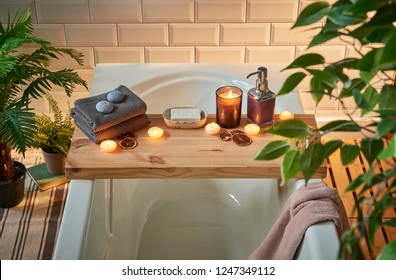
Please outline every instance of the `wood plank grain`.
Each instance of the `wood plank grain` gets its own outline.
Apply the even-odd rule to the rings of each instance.
[[[258,136],[252,136],[253,142],[248,146],[239,146],[231,141],[220,141],[217,136],[206,134],[204,128],[196,129],[174,129],[166,127],[161,115],[150,115],[151,125],[163,128],[165,132],[161,139],[151,139],[147,134],[147,128],[135,132],[138,139],[138,146],[132,150],[123,150],[119,147],[114,153],[104,153],[98,145],[91,142],[80,131],[76,130],[68,156],[66,167],[66,176],[71,179],[120,178],[246,178],[281,178],[280,168],[281,158],[270,161],[255,161],[254,158],[267,143],[273,140],[273,135],[265,132],[268,128],[262,129]],[[296,118],[304,121],[309,125],[316,127],[315,115],[296,115]],[[314,175],[315,178],[322,178],[326,176],[326,164],[324,163]],[[247,123],[246,116],[242,116],[241,124],[237,129],[242,129]],[[215,121],[215,116],[209,115],[208,122]],[[302,173],[296,176],[302,179]],[[274,120],[278,121],[278,115]]]
[[[331,167],[333,171],[333,179],[337,189],[340,195],[346,210],[348,217],[357,217],[354,214],[355,210],[355,206],[353,194],[349,192],[345,192],[345,188],[346,189],[350,182],[348,174],[345,167],[341,165],[340,158],[340,154],[339,150],[338,150],[328,157]],[[327,139],[330,140],[332,139]]]

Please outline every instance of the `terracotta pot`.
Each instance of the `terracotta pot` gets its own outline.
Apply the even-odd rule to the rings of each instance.
[[[55,175],[58,175],[65,174],[66,158],[64,155],[60,154],[48,153],[43,150],[44,161],[45,161],[47,168],[49,172]]]
[[[14,180],[10,182],[0,182],[0,207],[5,208],[10,208],[15,206],[22,202],[24,195],[24,190],[26,175],[26,166],[19,162],[14,161],[14,167],[15,171]]]

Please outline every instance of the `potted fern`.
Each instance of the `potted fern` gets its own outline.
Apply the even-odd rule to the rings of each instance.
[[[37,126],[36,129],[36,133],[34,137],[34,146],[42,149],[44,158],[48,171],[54,174],[64,174],[67,154],[70,146],[75,127],[74,122],[70,114],[70,108],[69,103],[65,115],[60,108],[58,102],[54,99],[52,95],[48,93],[46,97],[53,115],[52,119],[49,115],[43,114],[36,114],[35,118]]]
[[[36,127],[35,115],[32,111],[31,100],[40,98],[55,85],[63,88],[69,97],[73,91],[75,85],[87,86],[86,82],[73,69],[65,69],[57,71],[52,71],[48,69],[52,59],[57,59],[61,55],[69,56],[79,64],[83,63],[82,54],[68,48],[55,48],[48,42],[32,36],[33,30],[30,9],[21,12],[17,12],[12,19],[9,14],[7,24],[0,23],[0,207],[12,207],[20,203],[23,198],[24,179],[26,168],[20,163],[14,162],[11,156],[12,148],[24,156],[28,148],[33,146]],[[30,53],[17,53],[19,47],[28,43],[37,45],[37,49]],[[16,186],[15,182],[23,181]]]
[[[364,258],[359,244],[366,236],[370,249],[375,247],[375,235],[385,227],[396,227],[396,218],[386,218],[386,211],[394,210],[396,206],[396,87],[395,81],[396,61],[395,51],[396,47],[396,1],[348,0],[340,0],[331,4],[323,1],[310,4],[301,12],[293,28],[306,27],[325,18],[325,23],[317,29],[317,35],[313,37],[308,48],[314,47],[336,38],[348,43],[359,56],[347,58],[333,62],[326,62],[323,56],[314,52],[305,54],[297,58],[285,69],[295,71],[286,79],[277,96],[288,94],[304,80],[309,79],[311,97],[319,104],[324,97],[339,101],[346,116],[342,119],[334,120],[314,131],[306,124],[297,120],[291,120],[278,123],[268,130],[277,135],[293,138],[303,138],[319,134],[323,136],[333,131],[362,132],[361,145],[348,143],[339,138],[324,143],[310,141],[309,147],[304,151],[293,150],[286,141],[274,141],[265,146],[257,158],[259,160],[272,160],[274,153],[278,156],[284,155],[282,174],[284,182],[300,171],[307,181],[326,158],[338,150],[341,156],[341,162],[345,165],[352,164],[361,152],[370,166],[363,174],[353,179],[345,192],[355,192],[355,206],[358,216],[357,220],[344,234],[341,240],[340,258],[346,255],[353,259]],[[381,259],[396,259],[396,240],[390,240],[388,244],[384,245],[377,257]],[[352,108],[345,105],[347,98],[354,100],[355,104]],[[383,169],[377,166],[380,161],[386,162],[388,167]],[[360,112],[359,120],[356,117],[356,112]]]

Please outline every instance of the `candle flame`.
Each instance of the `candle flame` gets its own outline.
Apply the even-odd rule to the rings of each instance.
[[[232,90],[230,89],[228,93],[228,98],[233,98]]]

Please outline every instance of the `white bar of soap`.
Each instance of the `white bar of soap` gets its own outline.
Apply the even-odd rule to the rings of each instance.
[[[171,121],[178,122],[197,122],[201,120],[201,110],[198,108],[172,108],[171,111]]]

